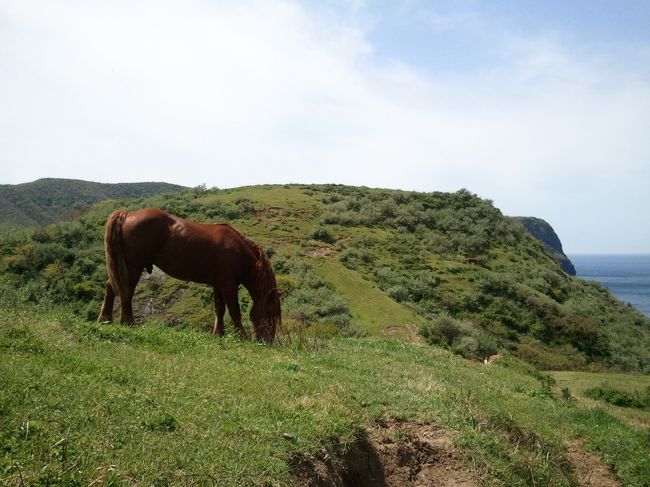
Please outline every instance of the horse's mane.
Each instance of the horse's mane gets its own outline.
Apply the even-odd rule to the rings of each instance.
[[[228,225],[241,239],[250,249],[256,257],[255,267],[264,283],[265,287],[272,288],[276,287],[275,275],[270,261],[263,249],[257,244],[244,235],[235,228],[229,225]]]

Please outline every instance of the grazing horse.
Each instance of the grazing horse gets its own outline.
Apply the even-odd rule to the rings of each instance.
[[[224,317],[226,305],[239,336],[247,337],[242,324],[237,291],[241,283],[248,291],[253,301],[250,317],[254,327],[257,340],[271,343],[274,339],[276,328],[281,325],[280,295],[271,263],[261,248],[229,225],[223,223],[205,224],[188,221],[158,209],[149,208],[133,212],[114,211],[107,220],[104,241],[108,279],[105,283],[105,296],[98,321],[112,321],[113,306],[116,295],[120,297],[121,309],[120,321],[125,324],[134,324],[132,301],[135,289],[143,269],[151,270],[154,264],[169,275],[178,279],[206,284],[213,288],[216,317],[213,334],[224,335]]]

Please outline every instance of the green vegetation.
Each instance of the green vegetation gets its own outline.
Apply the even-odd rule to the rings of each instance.
[[[142,198],[165,192],[176,192],[188,189],[181,186],[165,183],[130,183],[108,184],[76,180],[45,178],[33,182],[16,185],[0,185],[0,229],[15,228],[29,226],[44,225],[80,216],[91,204],[108,199]]]
[[[463,190],[453,193],[414,193],[330,185],[316,186],[281,186],[260,186],[223,190],[197,188],[179,193],[162,194],[147,199],[100,203],[77,220],[28,231],[7,232],[0,241],[0,287],[19,288],[18,301],[71,305],[78,316],[94,320],[99,308],[105,275],[102,244],[103,225],[110,211],[120,206],[129,210],[152,205],[189,219],[204,221],[228,221],[267,248],[285,292],[284,313],[286,330],[304,330],[313,335],[337,336],[381,335],[418,326],[426,341],[446,347],[466,357],[482,359],[487,352],[510,353],[542,369],[650,371],[650,320],[612,297],[604,287],[566,275],[542,243],[532,237],[519,223],[502,215],[491,203]],[[176,326],[211,330],[212,296],[204,288],[155,275],[138,287],[136,315],[141,319],[156,318]],[[439,324],[446,321],[459,331],[452,337],[440,337]],[[244,313],[250,304],[242,292]],[[464,262],[471,255],[479,265]]]
[[[601,286],[565,275],[544,245],[487,202],[464,190],[454,193],[411,193],[332,185],[316,186],[287,185],[208,190],[204,187],[137,200],[97,202],[78,219],[35,229],[7,231],[0,239],[0,484],[21,485],[145,484],[150,485],[284,485],[292,483],[292,464],[326,454],[339,457],[363,437],[366,426],[384,419],[431,422],[452,430],[467,469],[488,485],[577,485],[566,446],[577,442],[599,455],[627,486],[650,484],[648,432],[633,424],[646,425],[647,410],[624,408],[587,398],[585,391],[619,375],[556,372],[557,383],[538,369],[626,370],[646,373],[650,368],[650,320],[615,299]],[[104,221],[115,208],[135,209],[152,205],[193,220],[229,222],[266,248],[285,294],[283,306],[284,327],[274,347],[211,336],[213,313],[212,293],[205,286],[177,281],[157,272],[143,277],[135,299],[139,327],[95,324],[106,276],[102,241]],[[631,375],[632,389],[611,382],[617,391],[642,397],[649,376]],[[506,358],[488,366],[467,361],[497,352]],[[251,304],[244,291],[240,296],[245,317]],[[471,255],[478,265],[465,262]]]
[[[650,409],[650,385],[641,395],[637,392],[631,393],[620,390],[605,383],[600,386],[588,389],[584,392],[586,396],[594,399],[601,400],[616,406],[640,409]]]
[[[610,412],[635,424],[650,429],[650,411],[647,407],[639,409],[626,407],[622,404],[616,405],[617,397],[621,397],[623,403],[629,398],[633,400],[645,401],[647,405],[648,391],[650,387],[650,375],[611,373],[594,373],[570,371],[559,371],[549,373],[557,382],[559,388],[566,389],[571,396],[590,406],[594,404],[604,407]],[[596,404],[593,400],[599,401]]]
[[[513,358],[490,366],[474,365],[440,348],[417,346],[392,340],[343,338],[291,343],[269,347],[227,337],[221,340],[191,329],[177,330],[156,322],[133,328],[89,323],[63,310],[44,312],[31,308],[10,310],[3,300],[0,310],[0,445],[0,483],[12,485],[86,485],[90,483],[166,485],[285,485],[291,482],[291,463],[329,450],[331,455],[351,447],[366,425],[383,418],[430,421],[453,429],[468,470],[489,485],[577,485],[564,445],[579,437],[586,447],[599,453],[626,485],[641,486],[650,482],[650,450],[646,434],[598,409],[584,409],[553,394],[551,380]]]

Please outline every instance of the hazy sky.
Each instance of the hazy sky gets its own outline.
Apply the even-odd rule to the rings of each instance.
[[[336,183],[426,191],[454,191],[464,187],[494,202],[505,214],[539,216],[553,225],[569,253],[650,252],[650,2],[646,0],[378,1],[116,1],[0,0],[0,183],[21,183],[48,176],[108,182],[157,181],[224,187],[264,183]]]

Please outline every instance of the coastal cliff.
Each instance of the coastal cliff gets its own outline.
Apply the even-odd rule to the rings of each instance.
[[[574,266],[570,260],[563,251],[561,241],[551,226],[545,220],[534,217],[511,217],[516,221],[521,223],[528,232],[543,243],[550,250],[552,255],[559,263],[564,272],[572,276],[576,276],[576,271]]]

